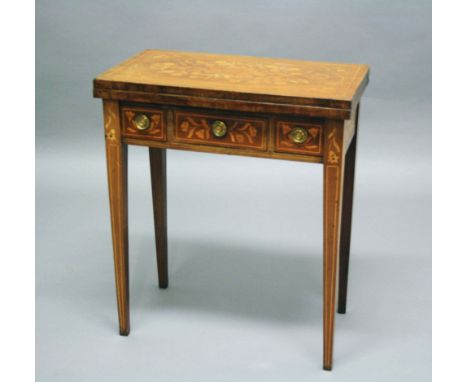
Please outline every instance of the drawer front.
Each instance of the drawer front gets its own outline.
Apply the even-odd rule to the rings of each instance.
[[[163,110],[143,108],[133,107],[129,108],[123,107],[122,110],[123,132],[123,136],[131,138],[141,138],[159,141],[165,141],[166,137],[165,114]]]
[[[176,142],[189,143],[194,143],[206,145],[229,147],[241,148],[266,151],[267,147],[267,133],[268,121],[265,119],[245,117],[238,117],[204,113],[180,111],[175,111],[175,130],[174,139]]]
[[[274,151],[278,152],[315,155],[322,155],[322,125],[319,123],[309,123],[290,121],[284,121],[278,120],[275,127],[276,135]]]

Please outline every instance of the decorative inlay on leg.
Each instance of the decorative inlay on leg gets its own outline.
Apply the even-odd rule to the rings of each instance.
[[[104,124],[105,134],[106,140],[110,143],[117,143],[117,140],[116,131],[114,127],[116,123],[117,116],[115,112],[112,107],[108,104],[104,103],[104,115],[105,119]]]
[[[337,140],[336,133],[336,128],[333,128],[329,134],[328,135],[328,140],[329,144],[327,158],[327,163],[332,164],[339,164],[340,160],[341,147]]]

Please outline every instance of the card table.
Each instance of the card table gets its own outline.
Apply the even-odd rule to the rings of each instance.
[[[103,100],[105,142],[119,326],[121,335],[128,335],[130,330],[129,305],[127,163],[127,145],[147,146],[149,151],[156,243],[156,256],[159,288],[168,288],[168,279],[166,180],[166,149],[173,149],[308,162],[323,164],[323,369],[331,370],[332,364],[335,309],[345,314],[350,247],[355,163],[360,99],[369,80],[369,66],[358,64],[334,63],[200,53],[154,50],[146,50],[99,75],[94,80],[94,96]]]

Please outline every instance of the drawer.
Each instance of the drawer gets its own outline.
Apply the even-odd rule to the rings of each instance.
[[[276,134],[274,151],[279,152],[301,154],[318,155],[322,155],[322,132],[323,128],[320,123],[310,123],[278,120],[275,125],[275,130]]]
[[[141,138],[160,141],[166,141],[166,135],[165,112],[162,110],[149,108],[131,107],[123,107],[122,110],[123,131],[122,132],[123,136],[131,138]]]
[[[174,141],[184,143],[193,143],[214,146],[218,146],[240,148],[266,151],[267,147],[267,142],[268,120],[259,118],[218,114],[201,112],[176,111],[175,112],[175,128]]]

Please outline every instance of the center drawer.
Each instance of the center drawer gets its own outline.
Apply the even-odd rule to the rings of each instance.
[[[231,147],[267,151],[267,142],[268,120],[260,118],[228,115],[200,112],[194,112],[175,110],[175,124],[174,141],[184,143],[194,143],[213,146]]]

